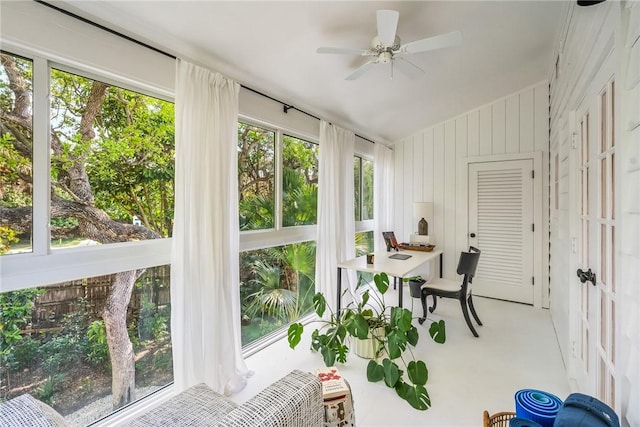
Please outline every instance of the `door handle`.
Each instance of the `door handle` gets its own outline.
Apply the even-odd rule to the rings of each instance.
[[[584,283],[588,281],[592,283],[593,286],[596,286],[596,274],[591,271],[591,269],[586,270],[588,271],[583,271],[582,269],[578,269],[576,273],[581,283]]]
[[[473,238],[477,237],[476,236],[476,234],[474,233],[470,233],[470,237]]]

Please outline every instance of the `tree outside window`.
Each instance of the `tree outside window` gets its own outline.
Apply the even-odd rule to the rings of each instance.
[[[51,187],[45,191],[50,195],[50,247],[59,249],[87,245],[103,245],[169,237],[173,224],[174,134],[174,109],[171,103],[105,83],[57,69],[50,69],[50,151]],[[87,307],[84,298],[65,303],[55,300],[52,286],[0,293],[0,304],[21,304],[25,309],[22,318],[14,323],[13,336],[3,335],[1,354],[5,361],[22,353],[24,343],[35,342],[37,347],[49,345],[49,356],[65,357],[70,353],[57,343],[92,336],[106,347],[106,354],[92,372],[91,382],[107,375],[107,389],[95,387],[94,393],[111,392],[113,410],[136,399],[136,363],[148,350],[131,332],[146,315],[156,320],[156,330],[169,330],[168,310],[152,299],[132,313],[128,309],[134,290],[144,282],[148,269],[114,272],[103,279],[105,298],[99,312]],[[31,159],[36,146],[42,153],[43,141],[30,142],[35,118],[27,99],[47,97],[48,93],[30,93],[32,70],[29,61],[2,52],[0,74],[0,157],[3,167],[0,212],[4,229],[0,230],[1,252],[23,256],[34,229],[30,205],[35,181]],[[80,349],[72,363],[74,368],[61,378],[51,375],[43,383],[37,381],[39,369],[45,369],[42,358],[35,357],[21,386],[13,382],[7,394],[33,391],[37,395],[47,397],[55,407],[75,398],[84,385],[80,367],[92,363],[86,349]],[[45,301],[50,307],[66,304],[64,317],[55,320],[55,326],[33,329],[42,319],[33,316],[27,306],[39,314]],[[170,335],[163,335],[165,360],[161,365],[165,371],[171,367]],[[168,289],[168,276],[156,276],[156,285]],[[2,375],[8,375],[3,362]]]

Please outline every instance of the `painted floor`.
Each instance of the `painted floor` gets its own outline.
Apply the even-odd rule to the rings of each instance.
[[[428,320],[423,326],[414,321],[420,331],[420,340],[414,351],[415,355],[426,362],[429,372],[427,388],[433,406],[426,411],[416,411],[382,383],[369,383],[366,378],[366,361],[350,353],[347,364],[338,365],[338,369],[351,385],[356,415],[356,426],[439,426],[443,427],[482,426],[482,414],[485,409],[492,413],[503,411],[514,411],[514,393],[521,389],[537,389],[552,393],[564,400],[571,391],[548,310],[486,298],[474,297],[476,310],[484,325],[477,327],[480,337],[475,339],[465,324],[459,304],[456,300],[440,299],[436,312],[428,317],[433,320],[445,319],[447,327],[447,342],[442,345],[434,343],[428,335]],[[290,349],[285,337],[247,358],[246,363],[254,372],[246,388],[231,398],[242,403],[293,369],[313,372],[324,365],[320,355],[309,350],[309,338],[315,324],[306,326],[303,340],[295,350]],[[421,314],[420,300],[410,298],[405,286],[404,305],[412,309],[416,317]]]

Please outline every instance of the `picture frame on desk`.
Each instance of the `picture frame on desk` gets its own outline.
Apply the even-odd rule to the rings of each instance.
[[[399,250],[398,243],[398,242],[393,231],[389,231],[387,232],[382,232],[382,234],[386,244],[387,252],[390,252],[392,248],[396,250],[397,251]]]

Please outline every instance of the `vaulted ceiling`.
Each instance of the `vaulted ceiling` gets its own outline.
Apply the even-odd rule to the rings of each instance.
[[[317,1],[254,2],[242,1],[66,1],[57,5],[178,56],[195,60],[225,74],[243,84],[378,141],[390,142],[548,78],[553,61],[554,51],[568,5],[566,1]],[[321,46],[367,48],[376,33],[376,11],[380,9],[392,9],[400,12],[397,34],[404,43],[457,30],[463,34],[462,46],[412,55],[410,60],[427,72],[413,80],[397,72],[391,80],[389,65],[377,65],[358,80],[348,81],[344,79],[368,59],[356,56],[317,54],[316,49]]]

